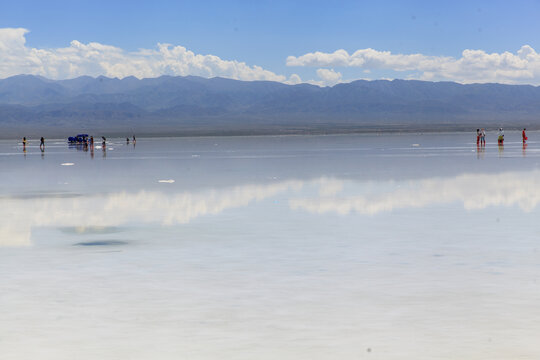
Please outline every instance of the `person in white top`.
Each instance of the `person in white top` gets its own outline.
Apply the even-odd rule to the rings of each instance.
[[[503,145],[504,139],[504,132],[502,128],[499,128],[498,137],[498,143],[499,145]]]

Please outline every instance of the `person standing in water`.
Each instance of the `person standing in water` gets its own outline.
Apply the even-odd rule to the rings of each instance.
[[[44,137],[41,137],[40,142],[40,148],[43,152],[45,147],[45,142]]]
[[[486,133],[484,128],[482,128],[480,132],[480,142],[482,146],[485,146],[485,141]]]
[[[480,135],[481,137],[480,129],[477,129],[476,133],[477,135],[477,146],[479,145],[480,141]]]
[[[498,137],[498,143],[499,145],[503,145],[504,141],[504,132],[502,128],[503,127],[499,128]]]
[[[528,138],[526,135],[526,128],[523,128],[522,135],[522,140],[524,144]]]
[[[129,144],[130,140],[128,136],[126,139],[126,144]]]

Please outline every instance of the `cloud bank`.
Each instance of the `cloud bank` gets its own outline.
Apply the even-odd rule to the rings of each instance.
[[[351,54],[341,48],[333,53],[313,52],[298,56],[290,56],[286,58],[286,65],[292,67],[317,67],[315,80],[303,80],[296,74],[285,76],[256,65],[251,65],[235,60],[226,60],[214,55],[197,54],[183,46],[160,43],[154,48],[129,52],[117,47],[94,42],[86,44],[74,40],[66,47],[46,49],[27,47],[26,42],[27,28],[0,28],[0,78],[23,74],[39,75],[52,79],[67,79],[85,75],[123,78],[129,76],[141,78],[157,77],[163,75],[181,76],[194,75],[208,78],[216,76],[247,81],[261,80],[274,81],[290,84],[309,83],[321,86],[331,86],[341,82],[352,81],[344,78],[338,68],[354,68],[362,70],[362,74],[375,70],[403,73],[404,78],[436,81],[445,80],[463,83],[480,83],[493,82],[511,84],[527,84],[540,85],[540,55],[530,45],[524,45],[516,52],[488,53],[482,50],[465,49],[459,58],[444,56],[430,56],[422,54],[395,54],[389,51],[380,51],[370,48],[358,50]]]
[[[482,50],[464,50],[460,58],[437,56],[429,56],[421,54],[394,54],[389,51],[380,51],[369,48],[357,50],[352,55],[343,49],[330,53],[318,52],[308,53],[298,57],[289,56],[286,61],[287,66],[316,67],[324,68],[331,67],[352,67],[362,69],[366,71],[377,70],[389,70],[399,72],[412,72],[407,78],[427,80],[446,80],[464,83],[477,83],[494,82],[512,84],[529,84],[540,85],[540,55],[530,45],[523,45],[515,54],[510,52],[496,53],[488,53]]]
[[[294,74],[288,79],[284,76],[255,65],[251,66],[235,60],[224,60],[216,56],[196,54],[182,46],[175,46],[168,44],[158,44],[155,49],[141,49],[135,52],[129,52],[117,47],[93,42],[86,44],[73,40],[68,47],[51,49],[40,49],[27,47],[25,36],[29,30],[22,28],[1,28],[0,33],[0,78],[21,74],[28,74],[39,75],[53,79],[63,79],[72,78],[84,75],[95,76],[102,75],[121,78],[132,76],[143,78],[171,75],[180,76],[195,75],[209,78],[219,76],[233,79],[250,81],[255,80],[265,80],[289,83],[302,82],[298,75]]]

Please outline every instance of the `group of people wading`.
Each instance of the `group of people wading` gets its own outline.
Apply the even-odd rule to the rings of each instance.
[[[480,129],[477,129],[477,146],[485,146],[485,143],[486,133],[484,128]]]
[[[93,151],[94,144],[94,140],[93,136],[88,137],[84,136],[86,137],[83,139],[81,144],[85,147],[86,147],[90,146]],[[44,137],[40,137],[40,148],[41,152],[45,152],[45,141]],[[22,140],[23,150],[26,154],[26,149],[28,142],[27,138],[23,136]],[[105,149],[106,147],[106,139],[103,135],[102,138],[102,148]],[[136,138],[134,135],[132,141],[133,145],[137,144],[136,143]],[[128,136],[126,139],[126,144],[130,144],[130,140]]]
[[[486,133],[484,128],[480,129],[477,129],[476,134],[477,132],[477,146],[485,146],[485,143]],[[497,141],[500,146],[504,145],[504,131],[502,127],[498,129]],[[525,144],[528,139],[526,135],[526,128],[523,128],[522,133],[522,142]]]

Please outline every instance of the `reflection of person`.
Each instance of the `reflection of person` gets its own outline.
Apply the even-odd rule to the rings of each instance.
[[[498,143],[499,145],[503,145],[504,141],[504,132],[502,128],[499,128],[498,135]]]
[[[485,130],[486,129],[482,128],[480,134],[480,141],[482,146],[485,146],[485,139],[486,135]]]
[[[480,129],[478,129],[476,130],[477,138],[477,144],[478,146],[480,142],[480,138],[481,132],[480,134]]]
[[[483,159],[485,154],[485,147],[483,146],[478,145],[477,148],[477,159]]]
[[[522,140],[524,144],[528,138],[526,135],[526,128],[523,128],[522,135]]]

